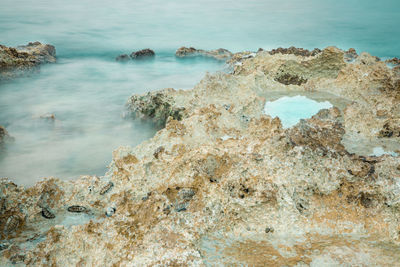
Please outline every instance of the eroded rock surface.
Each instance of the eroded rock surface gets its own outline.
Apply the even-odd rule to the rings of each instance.
[[[225,60],[229,59],[232,55],[233,54],[229,51],[225,49],[221,48],[213,50],[206,50],[198,49],[191,47],[180,47],[176,52],[176,56],[181,58],[185,57],[202,56],[214,58],[220,60]]]
[[[45,63],[52,63],[56,62],[56,51],[54,46],[47,44],[42,44],[39,42],[32,42],[23,46],[19,46],[15,48],[0,45],[0,80],[6,80],[17,77],[22,75],[28,71],[33,71],[38,68],[39,65]]]
[[[109,172],[102,178],[86,176],[76,181],[61,181],[55,178],[44,180],[28,190],[4,179],[0,185],[0,230],[4,243],[0,265],[18,260],[32,266],[64,265],[97,266],[216,266],[398,266],[400,251],[400,157],[391,155],[373,156],[348,151],[343,142],[362,139],[399,142],[397,131],[400,105],[394,84],[400,79],[395,71],[368,54],[361,54],[351,63],[346,61],[344,51],[330,47],[315,55],[308,56],[261,51],[247,58],[241,56],[233,74],[207,75],[193,90],[183,91],[168,89],[132,97],[127,104],[136,116],[149,118],[166,125],[153,138],[134,148],[122,147],[115,150]],[[343,106],[324,110],[288,129],[283,129],[279,118],[272,118],[264,114],[264,103],[272,92],[328,92],[344,99]],[[308,80],[300,85],[282,83],[276,79],[283,71],[289,75],[299,75]],[[82,213],[69,212],[70,207],[84,207]],[[394,133],[381,137],[381,130]],[[83,216],[79,223],[73,220],[74,216]]]

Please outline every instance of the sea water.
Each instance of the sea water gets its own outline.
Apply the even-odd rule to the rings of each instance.
[[[273,117],[279,117],[281,121],[283,127],[286,128],[293,126],[298,123],[302,119],[306,119],[311,117],[315,114],[322,109],[328,109],[332,107],[332,104],[328,101],[324,101],[320,102],[310,99],[305,96],[298,95],[296,96],[286,96],[282,97],[277,100],[273,101],[267,101],[264,108],[264,113]]]
[[[176,59],[173,52],[182,45],[206,49],[225,48],[234,52],[244,50],[270,49],[280,46],[296,46],[311,49],[315,47],[323,48],[329,45],[335,45],[343,49],[354,48],[382,57],[400,56],[399,1],[346,0],[252,0],[222,1],[200,0],[196,1],[178,0],[165,1],[157,0],[88,0],[84,1],[38,0],[0,0],[0,43],[9,46],[21,45],[31,41],[38,41],[55,45],[57,52],[57,63],[43,66],[40,73],[6,83],[0,84],[0,122],[15,138],[15,142],[6,146],[0,153],[0,177],[8,177],[20,184],[30,185],[44,177],[54,176],[64,179],[72,179],[84,174],[104,175],[113,150],[122,145],[134,146],[153,136],[156,131],[152,124],[124,118],[125,104],[130,95],[169,87],[185,89],[192,88],[206,73],[225,69],[224,62],[204,59]],[[139,62],[130,61],[126,63],[115,62],[116,55],[150,47],[157,55],[154,60]],[[40,117],[47,114],[55,114],[55,120]]]

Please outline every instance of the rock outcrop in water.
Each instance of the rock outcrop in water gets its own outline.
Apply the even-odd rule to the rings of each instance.
[[[10,136],[8,132],[5,128],[6,127],[4,127],[0,125],[0,145],[1,145],[7,142],[8,141],[14,140],[12,139],[14,138]]]
[[[155,56],[155,52],[153,50],[146,48],[148,49],[144,49],[131,53],[130,57],[133,59],[141,59],[153,57]]]
[[[192,90],[182,91],[168,89],[130,98],[129,107],[136,116],[149,118],[166,125],[153,138],[134,148],[121,147],[114,151],[109,172],[102,178],[87,176],[75,181],[45,180],[26,190],[5,179],[0,183],[0,222],[2,265],[17,260],[33,266],[59,265],[98,266],[212,266],[216,265],[265,266],[398,266],[400,250],[400,156],[370,156],[365,147],[386,142],[393,151],[400,142],[396,130],[400,125],[399,73],[364,52],[348,64],[344,51],[330,47],[315,55],[308,56],[261,51],[247,58],[248,53],[233,55],[231,62],[235,73],[208,75]],[[324,110],[288,129],[283,129],[280,120],[264,115],[264,104],[271,93],[285,94],[290,92],[301,92],[309,95],[325,93],[328,100],[333,95],[340,99],[337,107]],[[307,80],[299,85],[279,80],[283,73],[291,77],[299,76]],[[86,212],[70,213],[71,206]]]
[[[176,52],[176,56],[181,58],[186,57],[201,56],[214,58],[220,60],[225,60],[229,59],[232,55],[233,54],[229,51],[225,49],[221,48],[213,50],[209,50],[196,49],[192,47],[186,48],[188,47],[180,47]]]
[[[39,42],[33,42],[23,46],[19,46],[15,48],[0,45],[0,80],[6,80],[14,78],[23,75],[27,72],[36,70],[40,64],[48,63],[52,63],[56,62],[56,51],[54,46],[47,44],[42,44]]]
[[[148,49],[144,49],[137,51],[133,52],[128,56],[127,54],[123,54],[116,57],[115,59],[116,61],[125,62],[131,59],[134,60],[149,59],[154,57],[155,56],[155,52],[153,50],[146,48]]]

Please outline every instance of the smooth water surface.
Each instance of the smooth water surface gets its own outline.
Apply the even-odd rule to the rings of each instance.
[[[367,51],[377,56],[400,56],[400,15],[400,1],[396,0],[237,0],[199,0],[195,1],[179,0],[164,1],[160,0],[71,0],[67,1],[59,0],[0,0],[0,42],[9,45],[17,45],[36,40],[54,44],[62,55],[75,55],[90,54],[95,55],[132,50],[148,47],[158,50],[172,51],[183,45],[191,45],[199,48],[210,49],[221,47],[235,51],[244,50],[256,50],[260,47],[268,49],[280,46],[298,46],[307,48],[324,47],[334,45],[345,49],[353,47],[360,51]]]
[[[272,117],[279,117],[281,121],[284,128],[287,128],[293,126],[298,123],[302,119],[306,119],[311,117],[319,111],[319,110],[324,109],[331,108],[332,104],[328,101],[318,102],[303,96],[298,95],[291,97],[285,96],[274,101],[270,101],[266,102],[264,109],[265,114],[269,115]]]
[[[0,0],[0,43],[10,46],[22,45],[33,40],[56,45],[58,60],[56,64],[44,66],[39,74],[0,85],[0,125],[6,126],[11,135],[15,137],[15,142],[0,152],[0,177],[8,177],[20,184],[30,185],[44,177],[56,176],[66,180],[85,174],[103,175],[111,158],[112,150],[123,145],[134,146],[151,137],[156,131],[152,125],[122,118],[129,95],[169,87],[188,89],[193,87],[207,71],[213,72],[224,68],[224,63],[211,60],[191,59],[179,60],[174,57],[174,50],[183,45],[206,49],[225,48],[233,51],[267,49],[292,45],[309,49],[334,45],[344,49],[351,47],[382,57],[400,56],[399,0],[374,1],[370,0],[285,0],[192,1],[180,0],[163,1],[159,0],[89,0],[85,1],[37,0]],[[113,60],[117,55],[151,47],[157,55],[154,61],[119,63]],[[46,113],[53,113],[56,120],[39,118]]]
[[[99,57],[71,58],[60,58],[57,64],[42,66],[41,73],[0,85],[0,125],[4,125],[15,140],[0,151],[0,177],[8,177],[21,184],[30,185],[44,177],[54,176],[64,179],[73,179],[86,174],[102,176],[106,171],[106,167],[111,161],[112,151],[120,146],[136,146],[141,142],[152,137],[157,129],[150,123],[133,120],[129,117],[125,118],[126,109],[125,104],[132,94],[145,92],[166,87],[189,89],[202,78],[206,70],[213,71],[223,68],[223,63],[212,60],[190,59],[185,60],[177,59],[172,55],[158,55],[155,60],[121,63]],[[54,114],[55,119],[45,118],[49,114]]]

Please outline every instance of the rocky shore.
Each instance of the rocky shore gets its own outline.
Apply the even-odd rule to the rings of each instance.
[[[153,138],[134,148],[120,147],[114,151],[108,173],[103,178],[86,176],[74,181],[62,181],[56,178],[49,178],[27,189],[3,179],[0,185],[0,252],[0,265],[14,264],[40,266],[210,266],[218,265],[261,266],[400,266],[400,157],[391,155],[372,156],[374,146],[384,146],[394,152],[400,152],[400,68],[388,66],[377,58],[366,53],[357,54],[354,50],[345,51],[332,47],[321,50],[308,51],[293,48],[280,50],[237,53],[228,58],[233,72],[208,75],[191,90],[186,91],[170,89],[130,97],[127,105],[133,116],[152,120],[163,127]],[[335,103],[335,107],[324,110],[288,129],[283,128],[279,118],[272,118],[264,114],[265,101],[291,93],[305,94],[311,98],[318,94]]]
[[[42,44],[39,42],[31,42],[26,45],[16,47],[16,48],[0,45],[0,81],[7,80],[24,75],[28,72],[38,70],[39,65],[46,63],[52,63],[56,62],[56,51],[54,46],[47,44]]]

